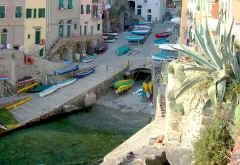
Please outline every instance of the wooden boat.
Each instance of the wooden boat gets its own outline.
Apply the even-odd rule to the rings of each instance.
[[[130,83],[132,84],[124,85],[115,90],[115,93],[118,94],[119,94],[131,88],[134,84],[135,83]]]
[[[0,75],[0,80],[9,80],[10,78],[8,76],[4,75]]]
[[[57,84],[58,88],[62,88],[71,84],[72,84],[76,81],[78,80],[75,78],[71,78],[66,80],[65,80]]]
[[[132,81],[132,79],[128,79],[126,80],[118,80],[112,83],[112,86],[115,88],[119,85],[126,82]]]
[[[168,42],[167,40],[162,40],[156,39],[158,40],[154,40],[154,44],[156,45],[169,43]],[[164,37],[164,39],[165,39],[165,38]]]
[[[155,34],[155,37],[158,38],[166,38],[170,36],[170,32],[161,32],[163,33],[159,33]]]
[[[144,40],[144,36],[127,36],[125,39],[129,41],[139,41]]]
[[[70,66],[69,66],[62,69],[58,70],[54,72],[54,75],[61,75],[75,71],[79,69],[79,68],[78,64]]]
[[[46,89],[52,87],[50,86],[54,86],[52,84],[44,85],[45,84],[41,84],[33,88],[26,91],[28,93],[38,93]]]
[[[102,37],[103,35],[103,38],[107,38],[108,37],[118,39],[119,38],[119,34],[117,33],[103,33]]]
[[[120,85],[115,86],[115,88],[118,88],[122,86],[128,85],[134,83],[134,81],[132,80],[124,83],[118,84]]]
[[[117,39],[113,38],[106,38],[108,39],[104,39],[104,43],[112,43]]]
[[[51,94],[59,89],[58,85],[54,85],[46,89],[39,93],[40,98],[41,97],[44,97],[50,94]]]
[[[118,56],[122,56],[126,54],[130,49],[128,46],[123,46],[119,47],[116,51],[116,53]]]
[[[152,26],[152,23],[148,22],[140,22],[136,24],[139,25],[143,25]]]
[[[152,58],[153,61],[159,62],[164,61],[169,62],[173,60],[173,58],[164,58],[156,56],[153,55]]]
[[[101,45],[96,48],[95,49],[95,53],[97,54],[101,54],[105,53],[108,47],[108,45],[107,44],[103,44]]]
[[[171,59],[177,58],[175,56],[171,54],[161,53],[159,54],[152,55],[154,56],[162,58],[173,58]]]
[[[151,80],[148,84],[148,88],[151,95],[153,94],[152,90],[153,91],[152,81],[151,83]]]
[[[23,104],[32,100],[32,96],[27,98],[26,98],[16,103],[6,107],[7,110],[10,110],[14,108]]]
[[[148,88],[148,84],[145,82],[143,82],[143,86],[142,84],[145,94],[146,92],[146,97],[149,101],[151,98],[151,96]]]
[[[146,29],[151,30],[152,28],[153,27],[141,25],[135,25],[133,29]]]
[[[75,78],[79,79],[87,76],[91,74],[96,70],[94,69],[89,69],[87,72],[81,73],[75,75]]]
[[[31,83],[37,80],[31,76],[26,76],[21,79],[17,80],[17,82],[16,82],[18,86],[20,86],[24,85],[28,83]]]
[[[130,33],[138,35],[145,35],[149,33],[151,31],[147,30],[134,30]]]
[[[86,57],[83,61],[85,63],[93,62],[94,60],[94,56],[90,56]]]
[[[19,94],[23,92],[33,88],[39,85],[40,83],[41,82],[36,82],[30,85],[26,86],[23,88],[17,91],[17,94]]]

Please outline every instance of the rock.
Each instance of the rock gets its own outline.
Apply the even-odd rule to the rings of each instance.
[[[90,92],[92,93],[89,93],[85,96],[84,101],[84,106],[86,107],[90,107],[96,104],[97,98],[95,93],[94,92]]]

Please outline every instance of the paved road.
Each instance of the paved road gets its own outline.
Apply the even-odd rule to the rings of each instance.
[[[70,86],[64,88],[51,95],[44,98],[40,98],[37,94],[33,96],[33,100],[29,102],[10,111],[19,123],[25,123],[37,118],[42,115],[46,114],[68,102],[78,96],[93,88],[108,79],[117,74],[123,70],[129,58],[131,63],[135,63],[142,64],[151,61],[151,55],[159,52],[159,49],[153,45],[154,35],[155,33],[160,32],[169,27],[169,25],[164,25],[158,24],[155,25],[151,34],[144,44],[138,48],[139,53],[135,55],[129,56],[117,56],[115,53],[116,49],[120,46],[128,44],[124,37],[128,34],[126,32],[122,33],[119,38],[115,43],[109,44],[109,48],[106,53],[97,57],[96,62],[96,72],[93,74],[83,79],[78,80],[77,82]]]

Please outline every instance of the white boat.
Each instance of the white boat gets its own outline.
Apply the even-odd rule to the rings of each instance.
[[[78,80],[75,78],[71,78],[66,80],[65,80],[57,84],[58,88],[62,88],[71,84],[72,84],[76,81]]]
[[[50,94],[51,94],[59,89],[58,85],[55,85],[51,87],[46,89],[39,93],[39,95],[40,97],[44,97]]]

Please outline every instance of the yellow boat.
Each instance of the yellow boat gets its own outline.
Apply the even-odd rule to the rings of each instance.
[[[17,91],[17,94],[19,94],[30,89],[34,88],[34,87],[39,85],[40,83],[41,82],[36,82],[23,88]]]
[[[30,97],[29,97],[20,101],[16,103],[6,107],[7,110],[10,110],[14,108],[23,104],[32,100],[32,96]]]
[[[115,92],[117,94],[121,93],[121,92],[125,91],[130,88],[134,85],[134,83],[130,83],[132,84],[124,85],[118,88]]]
[[[142,85],[144,89],[145,92],[149,91],[148,90],[148,84],[145,82],[143,82],[143,85]]]
[[[121,80],[114,83],[113,86],[114,88],[118,86],[123,83],[127,83],[126,82],[132,81],[132,79],[128,79],[126,80]]]
[[[152,84],[151,80],[148,84],[148,88],[151,95],[152,94],[153,86],[152,88]]]

